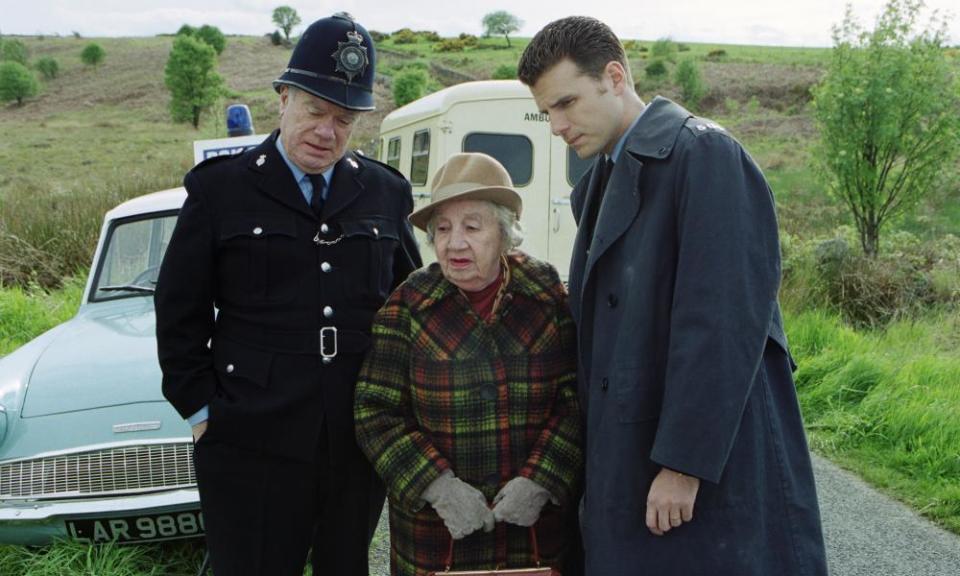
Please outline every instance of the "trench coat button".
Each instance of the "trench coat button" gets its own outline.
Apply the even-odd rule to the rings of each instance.
[[[608,297],[607,303],[610,308],[615,308],[618,304],[618,299],[616,295],[614,294],[609,294]]]
[[[322,271],[325,273],[331,272],[332,268],[331,264],[328,262],[322,262],[320,266]]]
[[[323,359],[322,357],[322,362],[324,365],[328,365],[332,363],[333,361],[333,359],[328,357],[324,357]]]
[[[660,155],[666,154],[668,148],[664,146],[658,149],[658,154],[662,154]]]
[[[609,386],[609,383],[608,378],[604,377],[601,381],[601,390],[603,391],[607,391]]]
[[[329,306],[325,306],[323,309],[323,315],[325,318],[329,318],[333,317],[334,313],[334,312],[333,308]]]
[[[321,224],[320,231],[325,234],[329,231],[329,227],[326,223],[322,223],[324,224]]]
[[[255,227],[252,231],[254,235],[261,235],[263,231],[263,229],[262,228],[258,226],[259,227]]]
[[[229,373],[233,373],[235,369],[234,365],[232,364],[228,364],[226,367],[226,372]]]

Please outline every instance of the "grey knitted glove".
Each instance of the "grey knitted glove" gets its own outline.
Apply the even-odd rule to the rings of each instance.
[[[460,539],[481,528],[486,532],[493,530],[495,522],[494,517],[483,494],[475,488],[455,477],[452,471],[446,470],[442,475],[431,483],[423,492],[422,499],[431,504],[441,518],[455,540]]]
[[[543,507],[552,497],[550,492],[535,482],[525,477],[516,477],[508,482],[495,497],[493,513],[496,520],[526,527],[532,526],[537,520]]]

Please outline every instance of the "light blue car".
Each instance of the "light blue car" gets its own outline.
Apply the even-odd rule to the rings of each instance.
[[[186,192],[181,187],[129,200],[106,215],[80,309],[73,319],[49,331],[0,360],[0,543],[43,544],[57,538],[94,542],[145,542],[202,536],[203,528],[193,464],[190,428],[163,398],[155,341],[155,319],[152,296],[157,272]]]

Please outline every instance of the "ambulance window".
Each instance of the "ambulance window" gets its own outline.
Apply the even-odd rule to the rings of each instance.
[[[428,173],[430,138],[429,130],[422,130],[414,133],[410,175],[410,180],[413,185],[425,185],[427,181]]]
[[[584,159],[580,159],[573,149],[567,146],[567,179],[570,186],[575,186],[586,172],[594,163],[596,156],[594,155]]]
[[[400,158],[401,140],[399,136],[390,139],[387,151],[386,163],[390,166],[398,170],[400,169]]]
[[[498,160],[507,170],[515,186],[524,186],[530,183],[532,175],[533,151],[532,143],[526,136],[495,133],[470,133],[463,139],[463,152],[479,152],[487,154]]]

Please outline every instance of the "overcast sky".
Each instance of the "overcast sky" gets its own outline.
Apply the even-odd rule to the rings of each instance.
[[[654,39],[667,36],[679,41],[801,46],[830,46],[832,26],[842,21],[845,3],[841,0],[673,0],[661,1],[599,0],[536,0],[524,2],[497,0],[355,0],[322,1],[265,0],[0,0],[0,34],[69,34],[75,30],[85,36],[141,36],[174,31],[183,23],[216,25],[227,34],[259,35],[275,29],[271,21],[272,9],[284,2],[297,10],[304,22],[295,33],[312,21],[341,9],[353,13],[366,28],[389,32],[403,27],[434,30],[445,36],[466,32],[480,34],[483,14],[504,8],[525,21],[519,35],[530,36],[551,20],[574,14],[587,14],[605,21],[623,38]],[[927,0],[928,9],[953,10],[949,18],[952,43],[960,42],[960,27],[956,15],[956,0]],[[851,3],[862,22],[872,26],[884,0],[855,0]]]

